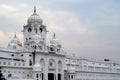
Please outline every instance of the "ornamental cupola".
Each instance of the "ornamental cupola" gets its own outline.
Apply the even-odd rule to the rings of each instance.
[[[55,32],[51,41],[50,39],[50,44],[55,46],[60,45],[61,45],[57,38],[56,39]]]
[[[11,43],[19,44],[20,42],[21,41],[17,38],[16,33],[11,41]]]
[[[50,52],[61,53],[62,49],[62,44],[61,46],[60,42],[56,39],[55,32],[51,41],[50,39],[49,48],[49,50]]]
[[[22,48],[22,44],[21,44],[19,39],[17,38],[16,33],[13,38],[8,45],[8,48],[16,50],[20,50]]]
[[[28,18],[27,23],[30,24],[34,23],[41,24],[42,24],[43,21],[42,20],[39,15],[39,14],[36,13],[36,7],[34,7],[34,13]]]

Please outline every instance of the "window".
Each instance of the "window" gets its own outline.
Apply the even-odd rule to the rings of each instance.
[[[43,32],[43,30],[44,29],[40,28],[40,32]]]
[[[30,54],[29,56],[31,57],[33,55]]]
[[[113,62],[113,66],[116,66],[115,62],[114,64]]]
[[[36,74],[36,78],[38,78],[38,74]]]
[[[31,32],[33,30],[30,28],[28,28],[28,32]]]
[[[16,63],[13,64],[16,66]]]
[[[24,62],[23,65],[24,66],[25,66]]]
[[[21,63],[19,63],[19,66],[21,66]]]
[[[33,61],[29,60],[29,66],[32,66],[32,62]]]
[[[10,71],[7,72],[10,73]]]
[[[50,47],[50,51],[54,51],[54,48],[52,47]]]
[[[70,80],[70,76],[69,74],[69,78]]]
[[[31,37],[29,37],[29,40],[31,40]]]
[[[8,77],[12,77],[12,74],[8,74]]]
[[[14,57],[14,54],[10,55],[13,57]]]
[[[29,77],[29,74],[27,74],[27,77]]]
[[[53,66],[53,63],[51,62],[48,63],[50,64],[48,65]]]
[[[73,79],[73,75],[71,75],[72,80]]]
[[[10,65],[10,62],[8,62],[8,65]]]
[[[6,65],[6,62],[4,62],[3,65]]]
[[[20,55],[23,57],[23,54]]]

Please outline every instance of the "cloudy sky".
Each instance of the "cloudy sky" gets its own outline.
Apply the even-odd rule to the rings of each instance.
[[[73,54],[81,56],[89,57],[90,58],[101,59],[108,58],[114,61],[120,62],[120,4],[120,0],[0,0],[0,47],[6,47],[9,42],[12,38],[16,32],[18,37],[21,41],[22,43],[23,38],[22,33],[23,25],[27,23],[26,22],[29,16],[33,13],[33,8],[35,4],[37,8],[37,12],[43,20],[46,25],[49,32],[48,33],[48,39],[50,39],[51,38],[53,33],[56,33],[57,39],[62,43],[63,47],[68,54]]]

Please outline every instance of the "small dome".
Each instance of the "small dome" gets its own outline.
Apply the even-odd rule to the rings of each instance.
[[[22,47],[21,43],[20,45],[20,40],[16,37],[16,33],[14,37],[8,45],[8,48],[13,49],[15,49],[20,50]]]
[[[38,23],[42,24],[42,20],[38,14],[36,12],[36,7],[34,7],[34,13],[29,17],[27,21],[28,23],[29,24],[34,23]]]
[[[57,40],[54,33],[53,38],[54,39],[50,40],[50,44],[53,44],[57,46],[57,45],[61,45],[58,39]]]
[[[20,42],[20,40],[16,37],[16,33],[14,37],[11,41],[11,43],[19,44]]]
[[[59,45],[60,44],[58,40],[56,39],[52,39],[51,41],[50,39],[50,44]]]
[[[33,65],[33,71],[41,71],[42,69],[41,70],[41,65],[40,64],[37,64]]]

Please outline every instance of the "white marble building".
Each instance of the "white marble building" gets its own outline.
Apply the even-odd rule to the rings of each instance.
[[[48,44],[46,38],[47,30],[47,26],[43,24],[43,21],[37,13],[36,10],[36,8],[34,8],[34,11],[32,15],[28,18],[27,23],[24,27],[23,25],[24,44],[22,45],[16,35],[15,33],[15,35],[8,45],[8,47],[6,48],[0,48],[0,68],[1,72],[7,80],[120,80],[120,64],[115,63],[106,59],[105,61],[99,61],[91,59],[66,55],[62,47],[62,46],[56,38],[54,34],[51,40],[50,40]]]

